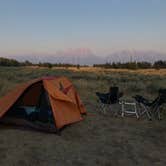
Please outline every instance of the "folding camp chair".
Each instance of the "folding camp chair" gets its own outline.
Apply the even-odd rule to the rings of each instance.
[[[109,108],[111,104],[115,104],[119,102],[119,98],[123,96],[123,95],[122,91],[120,94],[119,92],[119,88],[117,87],[110,87],[109,91],[108,93],[104,93],[96,92],[97,98],[98,96],[99,108],[100,106],[99,111],[105,113],[106,113],[106,109],[109,105]]]
[[[140,117],[146,114],[146,115],[150,121],[151,119],[151,113],[149,100],[148,100],[145,98],[139,95],[133,96],[134,100],[135,99],[139,109],[139,117]]]
[[[156,117],[160,120],[161,119],[161,115],[159,114],[161,114],[161,110],[160,107],[164,104],[166,103],[166,89],[160,89],[158,92],[158,96],[154,101],[152,104],[152,111],[155,117]]]
[[[155,118],[156,116],[159,120],[161,119],[160,112],[161,112],[160,110],[161,104],[162,106],[165,102],[166,104],[166,89],[161,89],[158,91],[158,95],[152,102],[145,98],[139,95],[134,96],[134,97],[140,108],[140,116],[144,115],[145,113],[150,121],[152,118],[152,116],[153,114]]]

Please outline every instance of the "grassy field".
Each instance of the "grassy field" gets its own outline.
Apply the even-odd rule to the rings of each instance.
[[[98,113],[97,100],[95,93],[96,91],[107,92],[109,87],[115,85],[120,87],[120,90],[124,92],[124,98],[127,100],[133,100],[132,96],[136,94],[141,94],[151,99],[155,97],[159,88],[166,88],[166,70],[138,70],[134,71],[124,70],[108,70],[88,68],[79,69],[60,69],[55,68],[51,69],[43,68],[35,68],[29,67],[25,68],[9,67],[0,67],[0,96],[2,96],[8,91],[12,89],[18,84],[38,77],[52,75],[57,76],[61,75],[66,76],[73,82],[79,93],[86,107],[88,114],[82,122],[68,126],[62,130],[61,136],[29,130],[23,130],[8,126],[0,126],[0,166],[34,166],[39,165],[43,166],[84,165],[114,166],[123,165],[129,166],[142,165],[148,166],[152,165],[157,166],[162,166],[166,165],[166,124],[165,107],[163,107],[163,121],[154,120],[149,122],[145,117],[138,120],[133,117],[127,117],[123,118],[119,117],[113,117],[109,111],[106,115]],[[111,109],[121,109],[116,106]]]

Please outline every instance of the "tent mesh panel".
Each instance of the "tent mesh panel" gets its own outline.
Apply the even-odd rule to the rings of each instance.
[[[10,117],[19,118],[27,120],[33,122],[40,122],[46,124],[54,125],[54,119],[49,100],[48,95],[44,88],[41,81],[38,83],[37,83],[28,88],[20,97],[16,102],[5,115],[5,116]],[[37,101],[34,101],[35,99]],[[31,96],[32,95],[34,96]],[[34,97],[34,100],[33,99]]]

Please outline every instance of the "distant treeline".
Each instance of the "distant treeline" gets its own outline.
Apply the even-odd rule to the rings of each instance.
[[[81,66],[78,64],[74,64],[60,63],[56,63],[54,64],[46,62],[48,63],[41,63],[41,62],[38,64],[34,64],[41,67],[50,67],[48,68],[55,67],[65,67],[66,68],[71,67],[75,67],[79,68]],[[84,67],[87,67],[85,64]]]
[[[16,61],[18,60],[11,59],[0,57],[0,66],[20,66],[20,62]]]
[[[123,63],[119,62],[115,63],[116,62],[111,63],[99,64],[94,64],[93,67],[109,68],[118,69],[147,69],[151,68],[160,69],[166,68],[166,61],[165,61],[159,60],[161,61],[157,61],[154,63],[153,64],[149,62],[129,62]],[[0,66],[36,66],[52,68],[53,67],[66,67],[64,68],[73,67],[77,67],[79,69],[81,67],[87,67],[87,65],[81,66],[83,65],[75,64],[54,63],[56,64],[49,63],[42,63],[40,62],[36,64],[32,63],[28,61],[20,62],[14,59],[11,59],[0,57]]]
[[[116,63],[112,62],[114,63],[99,64],[95,64],[92,66],[97,67],[107,68],[120,69],[150,69],[148,68],[161,69],[166,68],[166,61],[159,60],[161,61],[157,61],[154,63],[153,64],[149,62],[128,62],[124,63],[118,62]]]
[[[58,63],[54,64],[46,62],[40,63],[42,62],[37,63],[33,63],[26,60],[27,61],[21,62],[20,62],[14,59],[11,59],[0,57],[0,66],[35,66],[46,67],[50,68],[55,67],[67,67],[65,68],[70,67],[75,67],[79,68],[81,66],[78,64],[74,64]],[[87,67],[85,64],[84,67]]]

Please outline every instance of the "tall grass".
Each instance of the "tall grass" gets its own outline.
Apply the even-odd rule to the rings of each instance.
[[[95,94],[96,91],[107,92],[110,86],[119,86],[120,90],[124,92],[124,96],[129,98],[136,94],[142,94],[152,98],[156,95],[159,88],[166,88],[166,75],[156,75],[158,74],[152,75],[148,74],[144,75],[143,73],[137,72],[139,73],[134,72],[134,73],[126,70],[125,71],[106,71],[104,70],[99,72],[83,71],[79,70],[75,71],[64,69],[56,69],[40,68],[32,69],[34,68],[14,67],[0,67],[0,94],[1,96],[18,84],[36,78],[44,76],[65,76],[69,78],[74,84],[78,90],[81,96],[85,100],[89,100],[93,101],[96,99]]]

